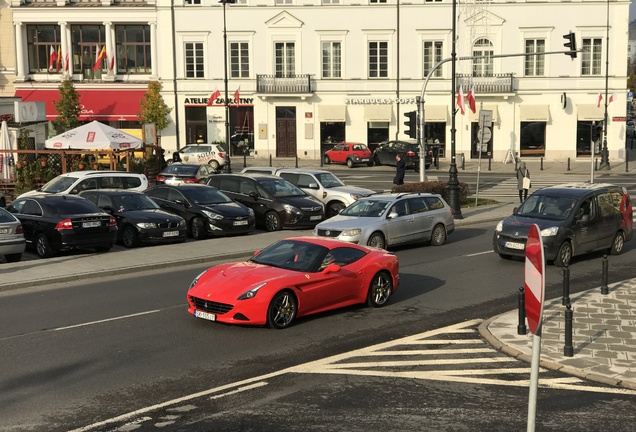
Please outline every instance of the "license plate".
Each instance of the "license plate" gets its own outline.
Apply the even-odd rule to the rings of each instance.
[[[363,162],[367,162],[371,159],[367,158],[361,158],[360,161]]]
[[[94,221],[92,222],[84,222],[82,223],[82,227],[85,228],[99,227],[101,226],[101,222],[99,221]]]
[[[179,231],[168,231],[163,233],[163,237],[174,237],[179,235]]]
[[[248,220],[243,220],[239,221],[234,221],[233,224],[235,226],[239,226],[246,225],[248,224]]]
[[[203,311],[195,310],[194,315],[196,317],[212,321],[215,321],[216,319],[216,315],[214,314],[208,313]]]
[[[0,234],[9,234],[10,230],[9,228],[0,228]]]
[[[504,246],[507,248],[512,249],[520,250],[524,250],[524,245],[523,243],[511,242],[505,242]]]
[[[321,220],[322,218],[322,216],[318,215],[314,216],[310,216],[310,220]]]

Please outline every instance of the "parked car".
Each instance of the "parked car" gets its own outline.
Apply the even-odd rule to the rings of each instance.
[[[215,188],[199,184],[183,184],[181,185],[159,185],[149,189],[144,193],[151,198],[163,209],[169,212],[180,216],[186,220],[188,232],[194,239],[204,239],[210,236],[224,236],[251,233],[255,228],[255,222],[254,211],[250,208],[233,200],[224,193]]]
[[[40,188],[22,194],[18,198],[36,195],[41,193],[62,194],[77,194],[83,190],[100,189],[124,189],[138,191],[144,191],[148,186],[148,182],[147,177],[143,174],[127,172],[100,170],[91,170],[87,171],[78,171],[61,174],[50,181]]]
[[[195,164],[174,163],[166,166],[156,177],[156,184],[178,185],[188,183],[205,183],[209,177],[215,174],[214,170],[211,166]]]
[[[0,192],[0,208],[5,208],[6,206],[6,199],[3,191],[1,189]]]
[[[361,143],[347,142],[343,142],[338,144],[337,144],[331,149],[326,151],[323,158],[325,164],[337,163],[342,164],[346,164],[349,168],[353,168],[356,165],[365,164],[369,166],[373,165],[372,153],[366,145]]]
[[[189,144],[181,149],[173,153],[173,162],[182,162],[192,164],[206,164],[213,168],[214,171],[218,171],[221,167],[225,166],[226,160],[226,151],[220,144]]]
[[[0,208],[0,255],[4,255],[6,261],[10,263],[20,261],[26,245],[26,241],[23,232],[23,227],[20,221],[13,215],[4,208]]]
[[[118,229],[118,241],[122,242],[125,247],[130,248],[144,244],[161,244],[182,242],[186,240],[187,231],[185,219],[180,216],[175,215],[163,210],[149,197],[140,192],[120,190],[93,190],[81,192],[79,195],[91,202],[107,213],[115,217]]]
[[[383,142],[376,148],[373,154],[373,163],[376,165],[387,165],[396,166],[396,155],[401,154],[406,164],[406,169],[413,169],[417,172],[419,171],[420,157],[420,151],[419,146],[415,140],[393,140]],[[425,168],[428,169],[432,163],[433,159],[433,154],[427,144],[425,158]]]
[[[454,231],[455,226],[452,210],[440,195],[427,193],[420,194],[381,194],[359,199],[336,216],[321,223],[315,227],[314,234],[318,236],[336,238],[343,241],[371,246],[385,249],[394,245],[416,242],[429,242],[433,245],[437,246],[445,243],[448,235]]]
[[[268,231],[275,231],[284,228],[312,228],[324,218],[324,207],[322,203],[302,190],[280,177],[256,173],[250,174],[244,173],[242,174],[220,174],[210,178],[208,184],[219,189],[235,200],[253,209],[255,214],[257,225],[264,227]]]
[[[117,238],[117,226],[115,218],[99,209],[96,205],[79,196],[56,194],[40,194],[26,197],[18,198],[9,205],[7,210],[16,216],[22,224],[27,247],[33,247],[41,258],[48,258],[62,251],[74,249],[94,249],[99,252],[105,252],[111,249]]]
[[[544,248],[546,261],[552,262],[559,267],[570,263],[573,256],[579,255],[598,250],[606,250],[615,255],[623,252],[625,242],[631,240],[633,233],[633,219],[631,198],[624,187],[607,184],[572,183],[539,189],[527,198],[511,215],[497,224],[493,239],[493,251],[505,259],[516,257],[525,257],[525,247],[530,226],[535,223],[539,226]]]
[[[246,262],[226,263],[212,267],[197,276],[191,284],[187,294],[188,312],[198,318],[230,324],[265,325],[277,329],[288,328],[296,318],[347,306],[365,303],[371,307],[381,307],[386,305],[399,284],[398,257],[385,251],[332,240],[307,237],[293,237],[275,243],[262,250]]]
[[[334,216],[357,199],[375,194],[375,191],[361,187],[345,185],[337,176],[327,170],[309,169],[282,168],[275,171],[275,175],[285,179],[320,201],[325,205],[325,217],[329,218]]]

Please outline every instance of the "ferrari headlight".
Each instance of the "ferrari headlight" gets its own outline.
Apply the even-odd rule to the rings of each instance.
[[[291,205],[287,204],[284,204],[282,205],[286,212],[291,213],[300,213],[299,209]]]
[[[267,284],[267,282],[265,282],[260,284],[246,292],[240,295],[237,299],[237,300],[241,300],[250,299],[256,296],[258,290]]]
[[[558,232],[559,227],[551,227],[541,230],[540,235],[543,237],[547,237],[556,236]]]
[[[223,216],[217,213],[210,211],[206,210],[202,210],[202,213],[206,215],[210,220],[219,220],[223,219]]]
[[[205,270],[196,277],[195,278],[190,285],[191,286],[187,289],[189,290],[193,288],[198,282],[201,277],[208,271],[206,270]]]
[[[346,237],[360,235],[362,231],[362,230],[358,228],[359,229],[349,229],[345,230],[340,234],[343,236],[348,236]]]
[[[151,229],[156,228],[156,224],[155,223],[145,222],[141,222],[136,224],[140,229]]]
[[[495,231],[497,232],[501,232],[503,229],[503,219],[501,222],[500,220],[496,226]]]

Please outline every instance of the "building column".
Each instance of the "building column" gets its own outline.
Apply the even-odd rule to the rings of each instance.
[[[157,53],[158,49],[157,40],[157,26],[156,22],[149,22],[150,27],[151,45],[151,73],[150,80],[158,80],[158,72],[157,74],[158,66]]]
[[[28,54],[24,48],[25,44],[24,41],[23,30],[23,26],[21,22],[15,22],[15,33],[16,55],[17,64],[16,65],[16,73],[15,82],[26,82],[27,68],[25,62],[26,56]]]
[[[61,63],[63,65],[62,70],[62,75],[64,79],[67,76],[72,76],[72,64],[66,64],[72,61],[68,43],[69,38],[68,31],[68,26],[67,22],[59,22],[61,38],[61,54],[62,58]]]
[[[115,81],[115,71],[113,70],[115,67],[114,65],[112,70],[110,66],[112,58],[111,57],[114,52],[113,48],[114,46],[113,29],[112,22],[104,22],[105,28],[105,43],[107,55],[107,74],[103,81]]]

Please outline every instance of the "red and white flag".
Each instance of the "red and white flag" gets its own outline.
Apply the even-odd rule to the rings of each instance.
[[[465,114],[464,101],[463,87],[460,84],[459,92],[457,98],[457,104],[460,111],[463,116]]]
[[[608,103],[610,103],[616,100],[617,100],[617,96],[616,92],[615,92],[611,94],[608,100]]]
[[[61,62],[62,58],[61,51],[61,47],[58,45],[56,57],[56,72],[59,72],[61,67]]]
[[[599,92],[597,96],[597,108],[599,108],[601,104],[603,97],[601,93]]]
[[[111,49],[109,54],[108,57],[110,61],[109,62],[109,69],[112,71],[114,69],[115,63],[115,55],[114,50]]]
[[[207,106],[212,106],[218,97],[220,97],[220,91],[215,86],[215,89],[210,96],[208,100]]]
[[[54,65],[57,59],[57,54],[53,46],[51,44],[50,48],[49,65],[49,71],[52,72],[54,68]]]
[[[106,57],[106,50],[104,45],[100,51],[99,46],[98,44],[97,47],[97,58],[92,70],[96,71],[102,68],[102,62]]]
[[[237,106],[239,105],[240,97],[240,85],[234,93],[234,96],[235,102]]]
[[[69,70],[69,55],[68,50],[65,55],[65,59],[64,64],[65,62],[64,70],[67,71]]]
[[[470,110],[475,114],[476,112],[476,105],[475,94],[474,85],[470,90],[466,97],[468,101]]]

